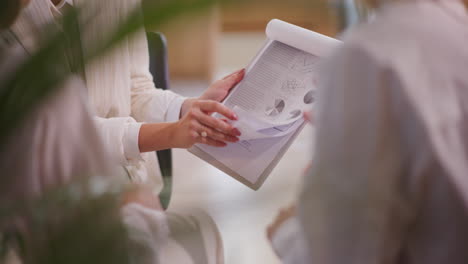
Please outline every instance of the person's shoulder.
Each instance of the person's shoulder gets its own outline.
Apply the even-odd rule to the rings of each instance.
[[[323,66],[335,69],[338,67],[346,67],[360,63],[364,63],[368,66],[378,66],[385,61],[385,56],[382,56],[382,44],[386,42],[382,40],[373,32],[378,32],[373,29],[374,25],[364,24],[359,24],[349,29],[340,36],[343,42],[331,55],[325,62]]]
[[[342,48],[342,52],[349,53],[354,53],[366,55],[376,62],[384,64],[390,64],[395,59],[400,57],[414,48],[411,47],[417,47],[415,36],[408,30],[402,29],[395,23],[387,21],[374,21],[374,22],[357,25],[344,34],[344,44]]]
[[[433,56],[438,50],[445,49],[451,45],[455,50],[460,48],[459,34],[454,34],[456,24],[451,16],[443,12],[432,3],[407,3],[409,4],[391,5],[378,12],[374,19],[369,22],[360,24],[350,29],[344,36],[344,49],[359,50],[363,51],[382,63],[406,63],[412,60],[418,60],[423,56]]]

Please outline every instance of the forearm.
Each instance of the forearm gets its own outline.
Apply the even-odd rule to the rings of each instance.
[[[143,124],[140,129],[138,141],[140,152],[148,152],[162,150],[177,147],[175,143],[174,136],[177,129],[177,123],[153,123],[149,124]]]

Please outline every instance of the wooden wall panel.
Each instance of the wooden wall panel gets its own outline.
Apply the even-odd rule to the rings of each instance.
[[[168,47],[171,79],[187,79],[212,80],[216,69],[217,54],[219,37],[222,32],[264,32],[266,25],[271,19],[276,18],[311,29],[320,33],[332,36],[336,35],[336,22],[333,15],[329,11],[326,0],[251,0],[232,5],[212,8],[202,13],[180,17],[166,25],[156,30],[165,34],[168,40]]]
[[[168,42],[168,55],[171,78],[176,79],[185,79],[212,80],[215,72],[217,57],[217,48],[219,35],[221,31],[221,22],[219,9],[215,7],[207,11],[197,14],[181,17],[175,20],[158,30],[165,34]]]
[[[278,1],[256,0],[254,1],[245,1],[240,4],[225,6],[222,9],[222,24],[223,31],[229,32],[250,31],[264,31],[267,23],[272,19],[276,18],[328,35],[335,35],[337,30],[337,24],[334,15],[330,12],[329,3],[325,0],[309,0],[311,1],[300,0]]]

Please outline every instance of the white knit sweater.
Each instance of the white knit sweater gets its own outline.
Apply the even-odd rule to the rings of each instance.
[[[121,168],[125,167],[134,181],[147,183],[153,185],[157,193],[162,187],[162,181],[157,160],[154,153],[148,153],[140,154],[138,146],[138,134],[142,122],[172,122],[178,120],[184,98],[179,96],[172,92],[155,88],[152,76],[149,71],[149,59],[146,35],[143,30],[126,39],[118,46],[104,56],[97,59],[85,67],[86,84],[91,107],[96,116],[95,121],[104,141],[108,151]],[[102,0],[96,1],[74,0],[75,7],[83,7],[82,18],[92,18],[87,27],[81,26],[81,37],[84,55],[91,52],[94,43],[105,38],[107,33],[111,32],[117,25],[121,24],[129,13],[140,5],[140,0]],[[13,29],[27,48],[35,49],[37,45],[37,24],[44,24],[54,20],[49,0],[33,0],[18,20]]]

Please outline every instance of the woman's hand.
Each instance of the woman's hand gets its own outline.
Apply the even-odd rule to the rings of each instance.
[[[273,237],[277,231],[287,220],[296,215],[296,206],[294,205],[287,208],[281,209],[274,221],[268,226],[267,231],[267,236],[270,241],[272,241]]]
[[[229,75],[222,79],[217,81],[210,86],[199,98],[193,99],[188,99],[182,104],[181,111],[181,118],[185,116],[187,112],[191,109],[192,105],[195,100],[207,100],[219,102],[223,101],[229,93],[231,89],[237,85],[245,76],[245,70],[243,69]]]
[[[231,120],[237,120],[236,114],[225,106],[220,103],[213,101],[194,99],[187,99],[190,104],[190,109],[178,122],[172,123],[161,123],[143,124],[140,129],[139,134],[138,145],[141,152],[147,152],[172,148],[189,148],[197,143],[201,143],[213,146],[220,147],[227,146],[226,142],[235,142],[239,141],[238,136],[241,135],[240,131],[228,123],[227,120],[213,117],[211,113],[218,113]]]
[[[235,113],[220,103],[228,95],[230,90],[244,78],[245,70],[240,70],[216,82],[207,89],[200,98],[188,99],[183,102],[181,109],[181,119],[175,123],[155,123],[142,125],[139,134],[138,145],[141,152],[147,152],[172,148],[188,148],[197,143],[201,143],[213,146],[220,147],[226,146],[228,142],[237,142],[241,133],[227,122],[229,120],[237,120]],[[218,119],[210,115],[217,112],[227,118],[225,119]]]
[[[246,71],[242,69],[214,83],[197,99],[187,99],[183,104],[181,110],[181,119],[178,123],[178,128],[175,129],[176,135],[175,143],[181,148],[188,148],[197,143],[201,143],[213,146],[220,147],[227,146],[226,142],[236,142],[240,139],[236,138],[241,135],[239,131],[233,127],[224,119],[218,119],[211,116],[212,113],[218,113],[231,120],[237,120],[235,113],[226,107],[219,103],[225,99],[231,89],[243,79]]]
[[[190,109],[177,124],[177,126],[174,130],[174,144],[180,148],[189,148],[197,143],[201,143],[217,147],[223,147],[227,145],[226,142],[239,142],[238,138],[241,134],[238,130],[224,120],[212,116],[211,113],[218,113],[231,120],[238,120],[236,114],[225,106],[218,102],[207,100],[189,99],[191,104]]]
[[[244,68],[227,76],[222,79],[215,82],[201,95],[199,99],[204,100],[211,100],[219,102],[223,101],[229,93],[231,89],[237,85],[245,76],[245,70]]]

